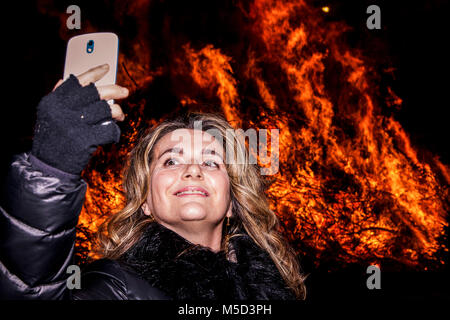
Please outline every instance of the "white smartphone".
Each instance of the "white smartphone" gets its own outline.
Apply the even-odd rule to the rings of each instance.
[[[64,70],[63,80],[66,80],[72,73],[76,76],[94,67],[107,63],[109,66],[109,72],[101,79],[94,84],[97,86],[115,84],[116,80],[118,56],[119,42],[118,36],[116,34],[108,32],[99,32],[97,33],[91,33],[75,36],[69,39],[67,46]],[[111,99],[108,103],[114,103]]]

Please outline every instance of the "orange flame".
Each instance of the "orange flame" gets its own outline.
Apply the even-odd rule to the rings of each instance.
[[[254,0],[248,8],[239,7],[248,24],[241,27],[250,40],[245,56],[231,48],[223,49],[206,42],[201,49],[194,49],[190,43],[180,43],[179,55],[173,63],[180,67],[176,72],[185,76],[186,85],[201,88],[202,97],[184,92],[177,97],[181,107],[196,105],[205,98],[219,102],[225,116],[236,127],[279,128],[279,171],[268,191],[272,208],[280,217],[287,237],[298,251],[315,255],[316,261],[331,260],[342,263],[365,262],[381,265],[386,258],[408,266],[427,269],[431,265],[443,264],[439,253],[448,250],[443,242],[447,225],[449,168],[434,156],[423,161],[399,122],[381,112],[384,107],[401,106],[402,100],[388,87],[388,97],[379,97],[379,86],[370,75],[376,72],[357,49],[351,48],[342,41],[342,34],[350,29],[342,23],[326,22],[322,18],[325,8],[314,8],[302,0]],[[120,165],[116,162],[102,175],[94,168],[84,172],[90,186],[79,224],[94,233],[100,221],[124,204],[120,186]],[[152,50],[146,29],[149,1],[135,1],[128,6],[117,4],[117,21],[128,15],[135,16],[141,27],[131,54],[120,56],[138,87],[148,87],[159,75],[174,76],[163,67],[150,69],[149,54]],[[129,106],[134,116],[122,140],[127,143],[123,150],[129,150],[136,140],[137,128],[146,123],[154,124],[160,120],[142,120],[144,101],[138,101]],[[108,153],[110,157],[124,157],[127,153],[122,150],[118,154]],[[131,84],[122,69],[119,80]],[[95,159],[99,160],[106,155],[102,149]]]

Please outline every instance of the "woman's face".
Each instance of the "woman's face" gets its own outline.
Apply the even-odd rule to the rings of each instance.
[[[161,138],[154,148],[154,157],[151,166],[151,173],[150,190],[143,208],[145,214],[151,215],[160,223],[182,235],[193,233],[203,233],[221,229],[221,223],[226,216],[231,216],[231,210],[230,183],[228,174],[223,160],[225,156],[222,145],[210,134],[199,130],[187,129],[177,129]]]

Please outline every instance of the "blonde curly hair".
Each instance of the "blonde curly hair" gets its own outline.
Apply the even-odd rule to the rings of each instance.
[[[167,120],[148,131],[138,142],[129,155],[128,163],[124,170],[123,184],[126,200],[125,206],[117,213],[109,217],[100,227],[97,234],[97,252],[105,258],[116,259],[120,257],[138,241],[147,225],[155,221],[153,217],[145,215],[141,207],[145,202],[149,191],[151,171],[151,165],[154,158],[154,146],[163,136],[177,129],[195,129],[195,121],[201,121],[203,131],[213,130],[220,133],[226,151],[230,144],[234,149],[235,154],[239,156],[245,155],[247,150],[245,143],[228,122],[222,117],[216,114],[204,113],[192,113],[174,120]],[[222,242],[222,248],[229,254],[228,258],[232,260],[232,250],[228,250],[228,241],[231,237],[238,236],[238,231],[243,228],[254,241],[260,247],[268,253],[288,286],[293,290],[298,299],[305,299],[306,291],[304,283],[305,277],[302,273],[295,253],[281,233],[278,216],[270,209],[268,200],[265,194],[266,184],[260,173],[258,166],[245,161],[241,163],[230,162],[225,164],[229,177],[233,216],[233,222]]]

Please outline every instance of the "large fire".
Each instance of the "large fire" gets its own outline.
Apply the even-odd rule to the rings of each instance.
[[[84,173],[89,189],[80,220],[78,247],[89,250],[93,233],[105,217],[116,211],[123,205],[124,199],[121,189],[121,170],[126,156],[136,141],[138,131],[161,120],[147,114],[145,108],[159,108],[147,91],[160,76],[170,80],[171,92],[176,102],[174,110],[187,109],[221,111],[236,128],[279,128],[279,169],[268,191],[273,210],[279,215],[286,235],[299,253],[313,255],[317,264],[323,261],[334,261],[338,264],[358,262],[381,264],[390,261],[420,270],[438,267],[445,263],[445,230],[447,226],[449,169],[435,157],[423,158],[411,143],[402,126],[386,110],[403,103],[389,87],[386,95],[381,96],[374,66],[366,60],[362,53],[346,44],[342,36],[348,29],[345,24],[325,21],[322,16],[327,10],[313,7],[304,0],[255,0],[235,8],[242,35],[237,43],[224,47],[211,43],[191,43],[189,38],[166,36],[172,50],[167,56],[166,65],[151,61],[152,44],[148,18],[153,7],[150,1],[118,2],[113,9],[120,30],[126,17],[134,19],[138,27],[132,39],[122,39],[118,82],[132,89],[133,96],[123,104],[128,114],[119,145],[100,149]],[[90,23],[82,32],[102,31]],[[62,27],[61,36],[66,40],[70,35]],[[66,16],[59,13],[63,26]]]

